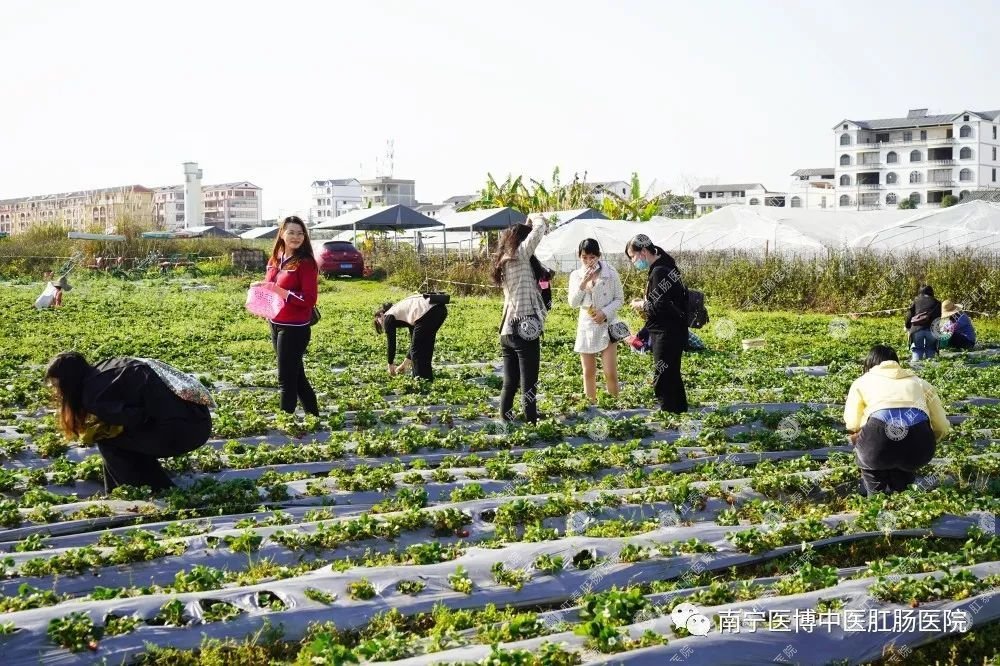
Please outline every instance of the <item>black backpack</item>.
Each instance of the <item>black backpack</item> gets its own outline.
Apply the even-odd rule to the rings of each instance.
[[[709,315],[705,305],[705,297],[703,292],[687,289],[687,310],[688,324],[689,328],[701,328],[709,322]]]

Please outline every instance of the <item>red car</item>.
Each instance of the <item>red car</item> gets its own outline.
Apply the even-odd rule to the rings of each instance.
[[[364,273],[364,257],[350,241],[325,241],[314,248],[320,272],[328,276],[347,275],[358,277],[362,277]]]

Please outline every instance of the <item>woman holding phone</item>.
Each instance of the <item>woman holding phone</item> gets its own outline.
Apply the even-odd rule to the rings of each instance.
[[[569,280],[569,305],[580,309],[574,350],[581,355],[584,390],[586,396],[593,405],[597,400],[596,373],[597,355],[601,356],[606,388],[610,395],[617,396],[619,391],[617,368],[617,346],[610,333],[611,326],[617,322],[617,312],[624,302],[624,294],[620,277],[614,268],[601,259],[600,244],[594,239],[588,238],[580,243],[578,252],[582,266],[571,273]]]

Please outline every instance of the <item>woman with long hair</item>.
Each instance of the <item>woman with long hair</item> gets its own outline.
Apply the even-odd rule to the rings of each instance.
[[[521,389],[525,420],[534,424],[538,419],[536,400],[540,358],[540,341],[547,312],[539,285],[545,270],[533,253],[544,236],[544,222],[533,225],[530,219],[526,223],[514,225],[502,233],[493,261],[491,276],[495,284],[503,287],[504,307],[499,333],[503,363],[503,383],[500,402],[500,418],[505,422],[513,420],[513,405],[516,392]]]
[[[422,294],[416,294],[401,300],[395,304],[385,303],[374,312],[374,324],[376,332],[380,335],[385,334],[387,339],[388,372],[391,376],[405,371],[412,366],[414,377],[433,380],[432,360],[437,334],[447,316],[447,308],[445,303],[435,303]],[[398,328],[406,328],[410,330],[410,348],[402,364],[395,366],[396,348],[396,333]]]
[[[883,344],[872,347],[863,367],[863,374],[851,384],[846,401],[844,415],[846,428],[850,432],[862,478],[862,487],[866,494],[900,492],[915,481],[915,472],[933,458],[937,443],[949,432],[950,427],[944,407],[934,387],[910,370],[901,368],[895,350]]]
[[[615,268],[601,259],[601,249],[596,239],[588,238],[579,243],[578,254],[583,266],[572,272],[569,278],[569,305],[580,309],[574,349],[581,357],[585,395],[592,404],[597,402],[597,355],[601,356],[606,388],[610,395],[617,396],[619,392],[617,368],[617,343],[611,339],[610,327],[618,321],[617,312],[624,302],[624,293],[620,278]]]
[[[182,399],[176,379],[180,373],[166,365],[173,387],[163,376],[164,364],[148,359],[113,358],[91,365],[79,352],[65,352],[56,356],[47,368],[45,378],[54,390],[58,403],[58,417],[61,428],[68,439],[96,445],[104,461],[105,485],[107,493],[119,485],[148,486],[156,491],[174,486],[158,459],[183,455],[205,444],[211,434],[210,397],[194,378],[188,377],[187,397]]]
[[[663,411],[678,413],[687,412],[688,404],[681,371],[682,354],[688,342],[687,290],[682,281],[675,260],[661,248],[653,244],[650,238],[644,234],[638,234],[627,243],[625,253],[636,269],[649,271],[644,298],[633,300],[631,306],[645,316],[654,365],[654,392]]]
[[[288,413],[294,413],[297,403],[301,402],[304,412],[319,416],[317,398],[305,374],[303,358],[310,342],[313,311],[318,299],[318,267],[307,228],[298,216],[288,216],[281,223],[268,263],[264,282],[254,283],[270,289],[285,301],[284,306],[270,322],[272,343],[277,359],[281,409]]]

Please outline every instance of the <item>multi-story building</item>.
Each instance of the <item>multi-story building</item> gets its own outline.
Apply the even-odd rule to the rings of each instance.
[[[362,207],[376,206],[401,205],[412,207],[417,205],[415,194],[415,181],[383,176],[372,179],[360,181],[362,192]]]
[[[327,221],[348,212],[362,207],[362,186],[360,181],[355,178],[320,180],[312,182],[312,194],[309,215],[309,224],[316,224]]]
[[[261,188],[246,181],[201,186],[201,195],[203,220],[187,220],[185,210],[185,185],[179,185],[154,188],[155,218],[157,226],[167,229],[206,225],[218,227],[226,230],[243,227],[257,227],[262,225]]]
[[[728,205],[739,204],[748,205],[785,206],[786,193],[769,191],[760,183],[743,183],[741,184],[721,184],[703,185],[696,188],[694,200],[697,215],[708,213]]]
[[[836,177],[834,168],[809,168],[805,169],[799,169],[792,173],[792,178],[787,195],[787,206],[791,208],[820,209],[832,209],[836,206],[835,197],[835,185]]]
[[[910,199],[917,207],[938,207],[946,195],[958,197],[972,189],[997,186],[1000,111],[968,111],[939,115],[927,115],[927,109],[913,109],[903,118],[864,120],[843,120],[833,128],[835,151],[837,208],[861,209],[894,208],[904,199]]]
[[[76,231],[98,229],[102,231],[126,219],[139,224],[150,224],[153,220],[153,190],[139,185],[129,185],[117,187],[0,200],[0,232],[14,234],[26,231],[30,226],[49,223],[62,225]]]

